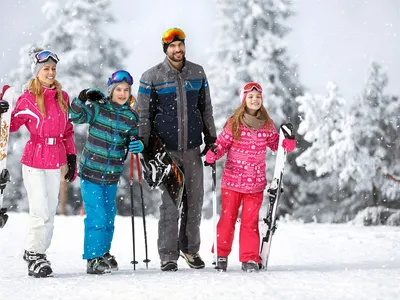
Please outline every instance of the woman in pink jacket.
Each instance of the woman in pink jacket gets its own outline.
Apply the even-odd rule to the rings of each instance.
[[[33,77],[28,84],[28,88],[18,99],[11,116],[10,131],[15,132],[24,124],[31,135],[26,145],[21,159],[23,180],[28,195],[30,221],[24,257],[28,264],[28,275],[38,277],[47,277],[52,275],[52,269],[45,253],[50,245],[52,239],[54,218],[57,209],[61,177],[61,167],[68,164],[68,171],[63,180],[72,181],[76,178],[76,149],[73,137],[73,127],[68,118],[69,97],[66,92],[62,91],[60,83],[56,79],[56,66],[59,60],[56,54],[48,50],[34,49],[30,54],[33,61],[31,66]]]
[[[279,134],[276,130],[274,124],[262,102],[262,88],[258,83],[248,82],[241,91],[241,104],[228,120],[216,141],[216,153],[210,150],[206,154],[206,164],[212,164],[227,153],[226,161],[221,182],[221,199],[222,207],[220,219],[217,225],[217,244],[218,264],[219,270],[226,271],[227,265],[227,258],[231,251],[235,228],[235,224],[238,216],[239,208],[242,202],[239,248],[239,259],[242,263],[242,270],[249,272],[258,271],[260,238],[258,226],[259,218],[259,212],[263,199],[263,193],[267,183],[266,178],[266,153],[267,147],[274,151],[278,149]],[[289,152],[297,146],[295,140],[285,139],[281,145]]]

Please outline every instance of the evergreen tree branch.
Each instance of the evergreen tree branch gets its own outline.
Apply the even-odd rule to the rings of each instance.
[[[387,178],[398,183],[400,183],[400,179],[399,179],[395,177],[391,174],[386,173],[382,172],[381,168],[377,168],[378,173],[379,172]]]

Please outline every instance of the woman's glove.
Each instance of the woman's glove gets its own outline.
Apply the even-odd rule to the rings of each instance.
[[[68,170],[64,178],[68,182],[73,182],[75,179],[77,175],[76,156],[75,154],[67,154],[67,160]]]
[[[294,139],[289,138],[285,138],[282,142],[282,147],[288,152],[292,152],[296,147],[296,139],[292,138]]]
[[[141,153],[144,149],[144,145],[142,141],[138,139],[131,141],[128,146],[130,152],[131,152],[135,154]]]

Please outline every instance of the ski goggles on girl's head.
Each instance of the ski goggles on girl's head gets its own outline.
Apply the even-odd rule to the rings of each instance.
[[[163,34],[162,39],[163,44],[168,44],[172,42],[175,38],[176,37],[181,40],[184,40],[186,36],[185,35],[185,34],[181,29],[177,28],[172,28],[168,30]]]
[[[36,63],[42,63],[48,61],[51,57],[57,64],[59,61],[59,60],[58,56],[54,53],[48,50],[44,50],[35,54]]]
[[[133,79],[129,72],[123,70],[119,70],[119,71],[114,72],[108,80],[107,85],[108,86],[109,86],[115,83],[119,83],[123,81],[124,81],[129,84],[127,85],[132,85],[133,83]]]
[[[251,82],[247,83],[243,88],[243,91],[246,93],[250,92],[255,89],[257,91],[260,93],[262,93],[262,88],[260,84],[256,82]]]

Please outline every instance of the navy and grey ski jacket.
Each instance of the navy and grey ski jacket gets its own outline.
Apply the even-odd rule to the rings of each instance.
[[[182,151],[198,147],[203,143],[202,134],[203,132],[206,143],[208,139],[216,138],[216,131],[213,116],[213,110],[211,102],[208,83],[205,72],[201,66],[186,60],[183,68],[180,72],[171,66],[167,58],[163,62],[147,70],[141,77],[136,106],[139,112],[139,134],[144,140],[145,145],[147,146],[149,137],[152,130],[159,135],[168,150],[175,150]]]

